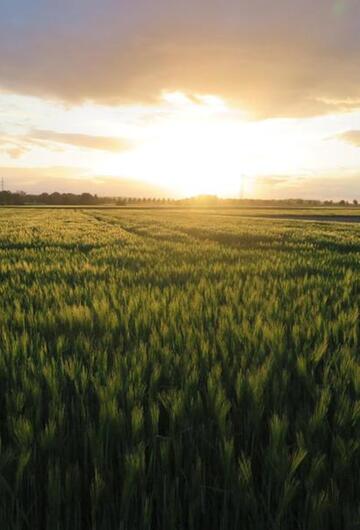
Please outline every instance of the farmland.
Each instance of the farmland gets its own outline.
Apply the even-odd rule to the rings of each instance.
[[[240,215],[234,210],[186,210],[26,209],[0,209],[0,528],[8,530],[30,529],[51,530],[278,530],[348,530],[360,527],[360,225],[295,219],[273,219]]]

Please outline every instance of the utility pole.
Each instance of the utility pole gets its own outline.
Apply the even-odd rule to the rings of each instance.
[[[4,192],[4,177],[2,177],[1,182],[1,191]]]

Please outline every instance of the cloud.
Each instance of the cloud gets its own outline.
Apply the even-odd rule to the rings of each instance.
[[[358,66],[360,2],[356,0],[305,0],[298,2],[291,0],[228,0],[224,3],[217,0],[153,0],[105,0],[98,2],[91,0],[64,1],[60,4],[43,0],[14,0],[3,7],[0,23],[0,86],[11,91],[57,98],[71,102],[78,102],[88,99],[111,104],[136,101],[146,103],[154,102],[161,92],[179,90],[189,94],[215,94],[229,100],[233,104],[249,110],[256,116],[303,116],[358,108],[360,97],[360,71]]]
[[[27,150],[26,144],[25,146],[22,141],[18,141],[15,137],[4,136],[0,136],[0,154],[4,154],[8,156],[13,159],[17,159],[21,157]]]
[[[26,134],[10,135],[0,136],[0,154],[4,154],[14,159],[20,158],[34,147],[41,147],[50,150],[61,150],[61,146],[70,145],[74,147],[86,149],[91,149],[114,152],[119,152],[127,150],[131,147],[131,143],[127,140],[114,137],[108,137],[74,133],[63,133],[47,130],[33,129],[30,133]]]
[[[78,168],[55,166],[42,168],[32,167],[0,167],[0,174],[5,183],[5,188],[11,191],[21,190],[30,193],[36,193],[49,192],[78,193],[87,192],[101,196],[158,197],[173,197],[175,192],[168,187],[164,187],[141,181],[123,177],[116,178],[107,176],[89,176],[87,171]]]
[[[339,170],[338,172],[332,171],[327,174],[311,175],[303,175],[285,176],[271,175],[259,177],[254,180],[253,192],[255,196],[259,198],[274,199],[301,198],[306,199],[335,200],[351,200],[360,198],[360,172],[355,170]]]
[[[335,136],[335,138],[342,140],[356,147],[360,147],[360,130],[349,130],[351,131],[346,131]]]
[[[19,147],[12,147],[5,149],[5,153],[9,155],[11,158],[15,159],[19,159],[26,151],[26,149]]]
[[[51,142],[69,145],[87,149],[92,149],[115,152],[123,151],[130,148],[130,142],[124,139],[113,137],[96,136],[84,134],[72,133],[62,133],[49,130],[34,130],[27,136],[27,141],[31,142],[34,140],[40,140],[47,143]]]

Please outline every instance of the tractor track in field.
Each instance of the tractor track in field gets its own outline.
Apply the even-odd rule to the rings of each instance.
[[[309,221],[322,222],[326,222],[349,223],[356,224],[360,223],[360,216],[340,215],[333,216],[317,215],[278,214],[277,214],[262,214],[258,215],[248,215],[243,217],[262,219],[290,220]]]

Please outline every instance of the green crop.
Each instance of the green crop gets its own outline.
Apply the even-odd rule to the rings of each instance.
[[[360,524],[360,225],[242,217],[234,210],[182,210],[1,209],[0,214],[0,529],[14,530],[355,530]]]

